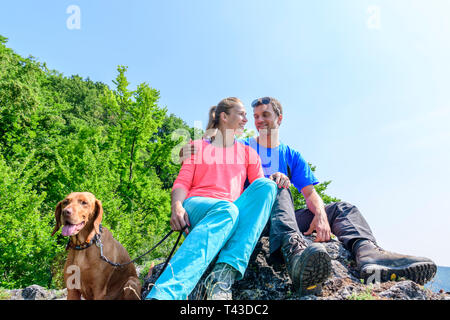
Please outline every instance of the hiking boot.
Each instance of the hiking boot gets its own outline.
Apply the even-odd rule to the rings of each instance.
[[[238,271],[229,265],[225,263],[217,263],[211,272],[205,280],[204,284],[206,291],[206,300],[232,300],[232,293],[231,288],[236,278]]]
[[[309,245],[306,240],[297,233],[293,233],[293,234],[286,236],[282,243],[281,249],[286,265],[287,270],[293,284],[294,288],[301,296],[307,294],[312,293],[315,288],[319,285],[319,286],[331,275],[331,259],[323,245],[319,243],[313,243]]]
[[[431,260],[427,258],[404,255],[386,251],[382,249],[369,240],[362,239],[355,242],[352,249],[360,275],[365,283],[393,281],[401,277],[411,280],[422,285],[429,281],[435,276],[437,269],[436,264]]]

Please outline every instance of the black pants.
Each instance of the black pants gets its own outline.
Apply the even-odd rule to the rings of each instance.
[[[279,188],[277,196],[273,206],[271,216],[266,229],[266,236],[269,232],[270,250],[271,254],[278,250],[281,246],[282,240],[285,235],[295,232],[300,234],[308,230],[315,215],[308,209],[303,209],[295,210],[291,193],[289,189]],[[346,249],[351,250],[351,246],[354,240],[359,238],[368,239],[376,243],[376,241],[368,224],[356,206],[345,202],[335,202],[325,206],[325,209],[332,233],[341,241]]]

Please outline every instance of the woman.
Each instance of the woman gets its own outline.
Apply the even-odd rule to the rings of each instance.
[[[206,288],[208,299],[231,299],[231,286],[234,281],[242,278],[252,252],[269,217],[277,190],[276,183],[264,177],[259,156],[253,149],[236,141],[235,135],[242,132],[247,121],[245,109],[241,101],[236,98],[226,98],[210,110],[209,122],[206,133],[212,138],[194,141],[200,151],[184,162],[172,189],[172,214],[170,223],[173,230],[180,230],[187,225],[186,238],[146,298],[167,300],[187,298],[213,259],[219,255],[209,279]],[[243,192],[245,182],[247,177],[251,185]]]

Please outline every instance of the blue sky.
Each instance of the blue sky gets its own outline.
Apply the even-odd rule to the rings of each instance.
[[[303,1],[219,0],[117,1],[93,0],[48,1],[17,0],[1,2],[0,7],[0,34],[9,38],[8,46],[23,56],[31,55],[67,76],[75,74],[112,85],[118,64],[129,66],[128,76],[132,88],[145,81],[161,92],[160,104],[193,126],[195,121],[202,121],[205,126],[207,109],[226,96],[237,96],[245,103],[251,115],[250,103],[256,96],[274,96],[283,103],[285,117],[281,129],[282,140],[301,152],[306,159],[317,167],[316,175],[321,180],[332,180],[328,193],[358,206],[368,221],[380,245],[388,250],[429,257],[440,265],[450,266],[449,232],[450,228],[450,85],[450,2],[446,0],[403,0],[389,1],[341,0]],[[80,29],[69,29],[66,23],[74,21],[66,8],[75,4],[80,10]]]

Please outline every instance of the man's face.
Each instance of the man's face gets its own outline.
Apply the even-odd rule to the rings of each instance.
[[[274,111],[271,105],[266,104],[262,104],[253,108],[255,125],[256,128],[261,135],[261,130],[265,131],[269,133],[271,129],[278,129],[281,123],[282,115],[278,116]]]

